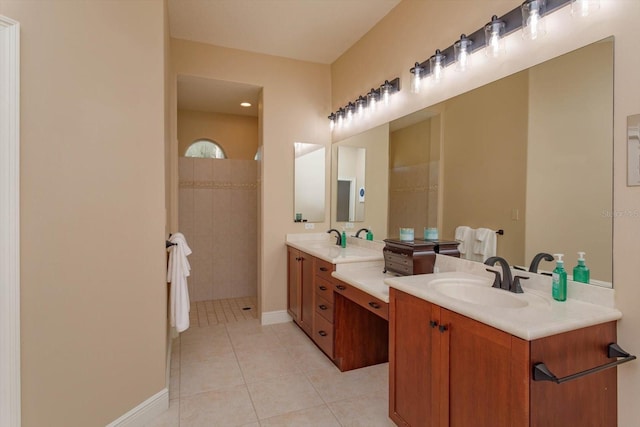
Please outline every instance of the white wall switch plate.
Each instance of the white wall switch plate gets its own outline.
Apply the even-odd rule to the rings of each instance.
[[[352,229],[354,228],[354,224],[350,222],[346,222],[348,223],[345,223],[345,229]]]
[[[305,223],[305,229],[307,230],[314,229],[315,227],[314,223]]]

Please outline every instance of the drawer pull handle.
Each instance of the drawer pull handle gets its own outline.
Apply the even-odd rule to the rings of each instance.
[[[436,328],[438,326],[438,322],[432,320],[430,321],[429,322],[429,326],[432,328]]]
[[[336,288],[341,291],[347,290],[346,289],[346,287],[342,285],[336,285]]]
[[[438,327],[440,332],[442,333],[446,332],[448,328],[446,327],[448,326],[443,325],[439,325],[439,327]]]
[[[320,336],[325,337],[327,336],[327,333],[325,331],[321,330],[318,333]]]
[[[322,310],[327,310],[328,307],[326,305],[322,304],[321,303],[318,307]]]
[[[607,354],[608,358],[623,358],[618,360],[580,372],[560,378],[556,377],[547,367],[544,363],[536,363],[533,367],[533,377],[534,381],[550,381],[559,384],[579,378],[590,374],[599,372],[616,366],[636,359],[636,355],[632,355],[621,349],[616,343],[612,343],[607,346]]]
[[[325,267],[320,267],[320,271],[325,272],[326,272],[329,270]]]
[[[367,303],[370,304],[368,305],[375,309],[380,309],[380,305],[377,303],[372,301],[372,302]]]
[[[322,291],[326,291],[328,289],[324,286],[322,285],[318,287],[320,288],[319,289]]]
[[[300,257],[296,257],[295,259],[296,261],[300,261],[303,259]]]

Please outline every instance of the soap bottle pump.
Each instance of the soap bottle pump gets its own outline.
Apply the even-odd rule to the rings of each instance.
[[[341,246],[342,248],[346,248],[347,240],[346,231],[345,233],[344,227],[341,234]]]
[[[563,254],[554,254],[555,257],[557,257],[557,267],[553,270],[552,279],[552,295],[555,300],[560,301],[565,301],[567,297],[567,274],[564,268]]]
[[[590,272],[588,268],[585,264],[585,257],[584,259],[585,252],[578,252],[578,264],[574,267],[573,272],[573,280],[577,282],[588,283],[590,282]]]
[[[372,241],[373,239],[373,234],[371,229],[370,226],[367,230],[366,236],[366,240]]]

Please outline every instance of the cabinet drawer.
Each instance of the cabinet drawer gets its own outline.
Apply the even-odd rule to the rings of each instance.
[[[398,264],[405,265],[412,265],[413,261],[411,255],[404,253],[400,253],[387,250],[383,250],[383,254],[385,261],[393,262]]]
[[[321,315],[329,322],[333,323],[333,318],[334,308],[333,303],[330,302],[318,295],[316,295],[316,307],[315,307],[317,314]]]
[[[333,284],[329,281],[321,277],[316,276],[315,281],[316,279],[315,290],[316,294],[333,304],[334,298]]]
[[[334,350],[334,329],[333,324],[321,316],[314,316],[313,340],[321,349],[324,353],[332,359],[334,358],[333,352]]]
[[[385,270],[393,272],[398,273],[402,275],[412,275],[413,273],[413,266],[412,264],[408,265],[389,261],[385,259]]]
[[[345,283],[341,281],[336,281],[334,289],[345,297],[386,320],[388,320],[389,304],[377,298],[376,298],[361,290]]]
[[[331,274],[335,269],[334,265],[328,262],[318,258],[315,258],[315,266],[316,275],[327,280],[331,280],[332,277]]]

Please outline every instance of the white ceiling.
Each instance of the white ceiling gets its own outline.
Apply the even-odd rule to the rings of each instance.
[[[401,0],[168,0],[170,37],[201,42],[230,48],[327,64],[332,63],[386,15]]]
[[[253,52],[327,64],[332,63],[386,15],[401,0],[168,0],[170,33],[171,37]],[[188,76],[178,76],[178,109],[257,116],[257,104],[260,87],[231,82]],[[243,101],[252,102],[252,108],[243,108],[238,105]]]

